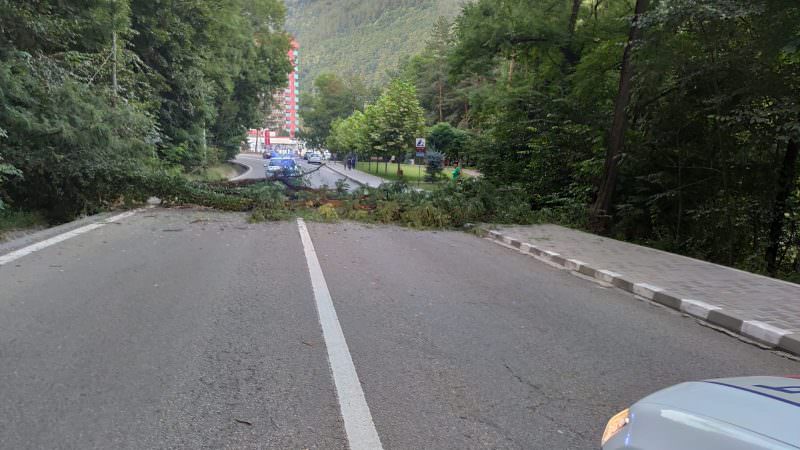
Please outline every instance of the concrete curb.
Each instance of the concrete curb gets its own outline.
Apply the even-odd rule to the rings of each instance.
[[[235,165],[239,166],[245,169],[244,173],[239,174],[236,176],[229,179],[231,181],[236,181],[249,174],[253,169],[252,167],[240,162],[233,160],[229,160],[228,162]]]
[[[496,231],[478,227],[478,234],[490,239],[494,242],[514,249],[555,266],[610,284],[617,288],[715,325],[755,341],[770,348],[776,348],[800,356],[800,333],[795,333],[755,320],[749,320],[718,306],[694,299],[684,299],[665,288],[630,278],[610,270],[592,267],[583,262],[552,251],[542,249],[531,243],[523,242]]]

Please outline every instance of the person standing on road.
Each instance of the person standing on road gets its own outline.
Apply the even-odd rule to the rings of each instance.
[[[453,181],[458,181],[460,178],[461,173],[461,169],[460,165],[458,161],[457,160],[454,164],[454,168],[452,172],[452,177]]]

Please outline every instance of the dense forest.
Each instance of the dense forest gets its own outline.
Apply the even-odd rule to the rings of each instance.
[[[800,3],[793,0],[511,0],[475,0],[465,5],[456,19],[438,18],[418,54],[402,59],[396,77],[413,86],[427,120],[429,140],[448,156],[478,166],[486,183],[523,193],[531,209],[543,218],[715,262],[796,280],[800,279],[800,201],[798,144],[800,140]],[[369,125],[370,108],[356,107],[350,117],[333,114],[326,143],[366,155],[381,154]],[[319,109],[325,102],[313,97],[311,104]]]
[[[248,127],[262,123],[273,90],[285,85],[290,65],[288,60],[289,36],[284,32],[285,6],[280,0],[160,0],[46,0],[32,1],[0,0],[0,210],[21,209],[45,213],[52,220],[65,220],[78,214],[96,211],[120,200],[149,174],[182,172],[236,155]]]
[[[287,28],[299,41],[301,48],[300,69],[302,82],[310,84],[322,72],[332,72],[342,75],[361,75],[367,83],[386,82],[397,68],[399,58],[421,50],[427,33],[436,18],[442,16],[454,17],[464,0],[286,0],[288,11]]]

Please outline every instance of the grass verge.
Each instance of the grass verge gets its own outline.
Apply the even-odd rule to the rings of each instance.
[[[11,210],[2,210],[0,213],[0,241],[6,240],[12,234],[17,231],[34,230],[46,227],[48,224],[43,215],[39,213],[34,212]]]
[[[357,162],[357,169],[367,173],[381,177],[391,181],[403,181],[409,183],[414,183],[414,187],[419,187],[427,190],[431,190],[451,179],[451,174],[455,167],[445,167],[441,173],[438,181],[431,183],[424,181],[426,174],[424,165],[419,165],[401,164],[400,167],[403,172],[402,178],[397,175],[397,164],[393,163],[389,163],[387,168],[386,163],[379,163]],[[473,178],[473,176],[463,171],[461,171],[461,179]]]
[[[242,168],[234,164],[228,163],[221,163],[192,173],[186,174],[186,178],[191,181],[205,181],[214,182],[228,180],[238,175],[243,172]]]
[[[389,163],[387,168],[387,163],[378,163],[358,162],[356,168],[361,171],[375,175],[393,181],[398,181],[415,182],[424,180],[425,174],[425,166],[419,165],[401,164],[400,167],[403,172],[402,178],[397,175],[397,164],[393,163]]]

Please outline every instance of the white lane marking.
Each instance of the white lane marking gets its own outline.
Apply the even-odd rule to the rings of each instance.
[[[313,288],[317,309],[334,381],[347,436],[351,450],[381,450],[382,446],[378,435],[337,316],[326,282],[311,239],[303,219],[298,217],[297,221]]]
[[[77,236],[101,227],[108,223],[116,222],[123,219],[131,216],[139,210],[133,210],[113,216],[103,221],[86,225],[33,244],[18,250],[0,256],[0,266],[11,262],[30,254]]]

